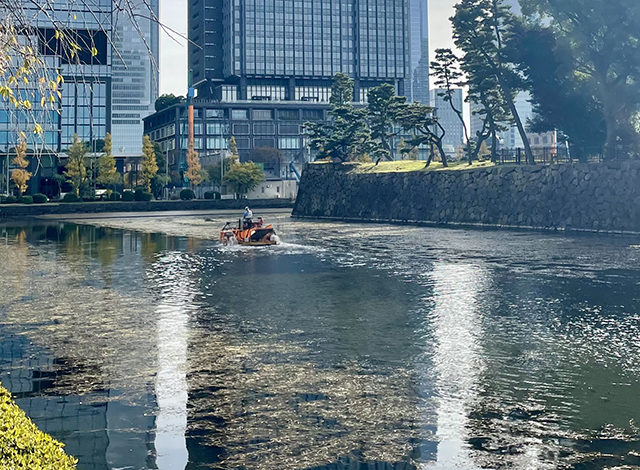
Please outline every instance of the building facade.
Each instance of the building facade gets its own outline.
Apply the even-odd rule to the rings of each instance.
[[[128,16],[121,15],[114,20],[113,31],[113,42],[116,53],[113,58],[112,73],[112,119],[111,124],[114,154],[118,157],[140,157],[142,149],[142,138],[144,131],[143,118],[154,112],[154,103],[158,96],[159,26],[158,22],[153,20],[149,10],[153,11],[157,18],[159,14],[158,0],[146,2],[139,1],[135,6],[134,13],[138,14],[135,25]]]
[[[429,103],[430,99],[429,84],[429,45],[428,34],[429,30],[428,23],[428,0],[410,0],[410,57],[411,69],[410,92],[406,94],[410,101],[419,102],[425,104]]]
[[[189,0],[189,67],[193,72],[193,79],[199,98],[227,101],[243,100],[304,101],[328,102],[332,78],[338,72],[348,73],[355,81],[355,100],[364,101],[368,89],[384,82],[394,83],[399,94],[404,95],[411,72],[410,53],[410,27],[409,0],[250,0]]]
[[[445,101],[441,95],[444,91],[440,89],[435,89],[430,91],[431,97],[431,105],[434,109],[439,122],[445,130],[445,135],[443,139],[443,147],[446,153],[451,156],[455,156],[460,146],[464,146],[465,139],[464,134],[464,127],[458,116],[453,110],[449,102]],[[462,89],[453,89],[452,104],[456,109],[462,110],[464,106]]]

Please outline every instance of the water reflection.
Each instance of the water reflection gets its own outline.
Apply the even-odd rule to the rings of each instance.
[[[186,467],[188,460],[186,441],[188,392],[187,387],[187,357],[189,309],[194,296],[189,285],[189,276],[182,267],[186,263],[179,253],[171,252],[159,258],[151,273],[160,290],[160,298],[156,310],[158,314],[157,333],[158,355],[158,370],[156,374],[155,387],[156,398],[158,407],[156,425],[155,446],[157,453],[156,462],[159,470],[180,470]]]
[[[124,468],[338,470],[348,469],[599,468],[640,465],[640,409],[636,406],[640,390],[640,274],[632,242],[621,239],[579,238],[522,233],[476,232],[418,228],[276,221],[286,243],[275,249],[221,249],[212,241],[212,223],[190,219],[131,219],[120,223],[144,231],[119,230],[115,219],[109,228],[57,223],[0,227],[3,281],[0,285],[0,378],[39,425],[67,443],[69,451],[81,459],[79,468],[101,470]],[[190,235],[179,237],[154,232]]]
[[[468,437],[468,414],[478,394],[478,379],[483,367],[478,338],[482,336],[482,326],[477,297],[483,289],[486,273],[478,266],[437,262],[434,266],[430,276],[434,285],[433,290],[434,307],[432,313],[435,345],[434,360],[436,374],[437,406],[437,430],[436,435],[438,443],[435,467],[440,469],[455,468],[473,469],[477,468],[471,459],[467,443]]]

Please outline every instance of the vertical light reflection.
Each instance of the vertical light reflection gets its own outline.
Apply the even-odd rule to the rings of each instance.
[[[157,336],[158,367],[155,384],[158,412],[156,420],[156,432],[155,443],[157,468],[161,470],[180,470],[186,467],[188,460],[186,440],[188,391],[187,382],[187,358],[189,306],[194,294],[190,288],[188,274],[180,267],[185,263],[180,254],[171,253],[161,257],[155,267],[158,285],[161,289],[160,300],[156,310],[158,315]]]
[[[434,348],[434,361],[436,372],[437,416],[437,455],[435,467],[441,469],[463,469],[468,470],[477,468],[471,460],[466,443],[467,435],[468,413],[476,398],[478,379],[483,367],[479,342],[481,332],[480,317],[478,312],[477,299],[478,292],[482,290],[486,279],[486,273],[479,266],[437,263],[431,274],[434,286],[434,298],[433,323],[435,343]]]

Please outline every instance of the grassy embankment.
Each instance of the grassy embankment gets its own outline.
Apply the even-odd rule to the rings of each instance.
[[[360,163],[354,164],[354,169],[350,172],[355,174],[376,173],[407,172],[414,172],[419,171],[423,172],[440,171],[449,171],[464,170],[493,167],[495,165],[490,161],[480,162],[476,161],[470,166],[467,161],[450,162],[448,168],[443,168],[441,162],[434,162],[426,169],[424,161],[405,160],[407,161],[400,161],[380,162],[377,166],[373,163]]]
[[[39,430],[35,425],[15,403],[7,390],[0,385],[0,469],[59,470],[75,470],[77,461],[73,457],[66,455],[63,449],[64,444],[55,440],[49,435]]]

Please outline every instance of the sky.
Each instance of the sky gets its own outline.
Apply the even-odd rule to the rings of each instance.
[[[160,94],[171,93],[178,95],[185,95],[187,84],[187,52],[186,41],[176,34],[169,34],[161,31],[160,44]],[[453,13],[453,7],[458,0],[429,0],[430,28],[430,42],[431,58],[436,48],[453,48],[449,18]],[[187,0],[160,0],[160,20],[163,25],[185,36],[187,32]]]

